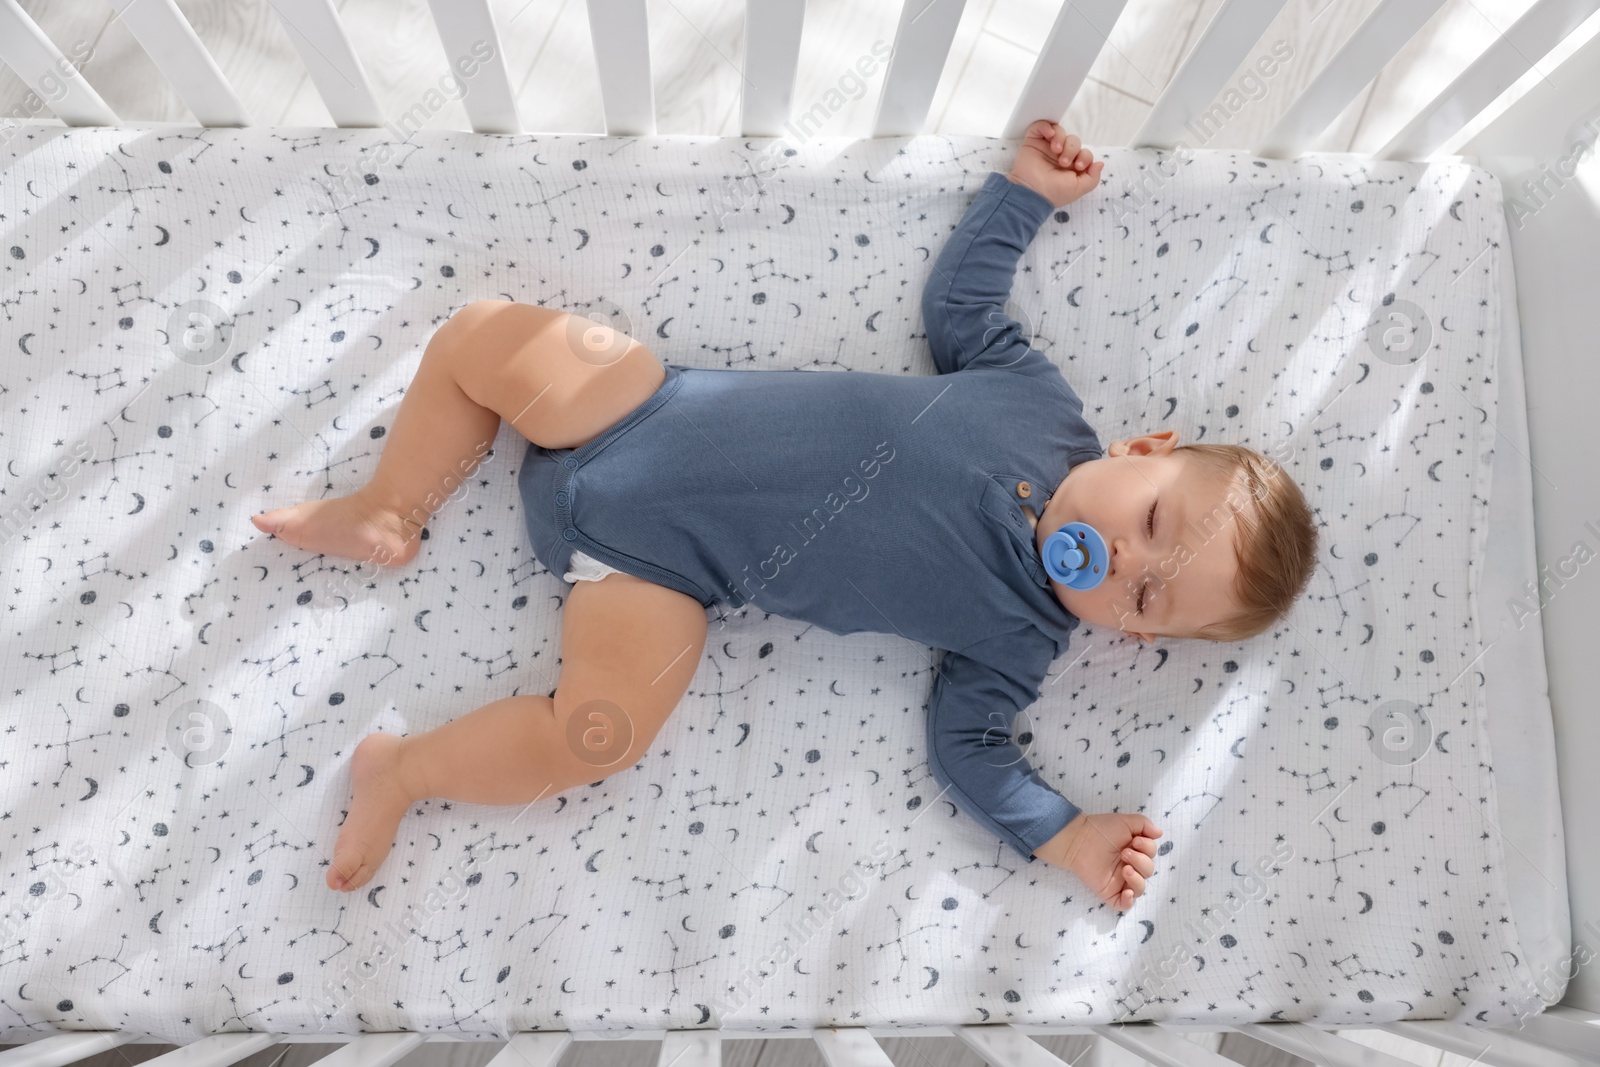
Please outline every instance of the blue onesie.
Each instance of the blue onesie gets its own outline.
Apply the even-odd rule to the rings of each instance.
[[[922,295],[922,312],[937,376],[790,370],[714,370],[669,364],[659,390],[610,429],[575,450],[529,446],[518,480],[531,542],[537,559],[559,578],[575,549],[629,574],[681,591],[706,606],[746,604],[838,633],[885,632],[941,650],[927,718],[930,771],[955,804],[1027,858],[1080,811],[1042,780],[1010,737],[1013,715],[1036,701],[1050,664],[1064,652],[1077,620],[1053,596],[1022,503],[1040,514],[1071,466],[1102,456],[1102,446],[1082,415],[1082,400],[1004,311],[1018,260],[1053,207],[1039,194],[992,171],[938,256]]]

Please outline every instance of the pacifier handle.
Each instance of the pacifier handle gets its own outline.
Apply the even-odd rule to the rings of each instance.
[[[1103,537],[1090,525],[1080,522],[1069,522],[1047,537],[1041,549],[1041,556],[1047,571],[1053,579],[1076,590],[1093,590],[1104,578],[1108,568],[1108,551]]]

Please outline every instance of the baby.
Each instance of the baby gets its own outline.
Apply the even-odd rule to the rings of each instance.
[[[940,649],[927,716],[929,771],[951,801],[1023,856],[1071,870],[1106,904],[1125,911],[1145,891],[1162,831],[1141,814],[1083,813],[1033,770],[1010,735],[1013,716],[1030,705],[1080,620],[1152,642],[1159,636],[1239,641],[1263,632],[1286,613],[1308,582],[1316,554],[1316,527],[1298,487],[1272,459],[1236,445],[1179,445],[1173,429],[1101,444],[1061,372],[1004,312],[1019,257],[1050,214],[1096,189],[1103,165],[1053,121],[1031,125],[1008,175],[991,173],[936,259],[920,303],[936,375],[701,369],[663,363],[636,339],[559,310],[494,299],[469,302],[432,335],[369,484],[347,496],[272,510],[252,518],[257,528],[302,549],[398,566],[417,555],[422,527],[489,450],[503,417],[530,442],[518,477],[530,539],[538,561],[573,584],[562,623],[560,682],[551,694],[502,698],[418,736],[366,735],[352,754],[353,797],[326,878],[331,889],[353,891],[373,878],[409,805],[429,796],[490,805],[525,805],[633,766],[646,753],[701,665],[710,607],[719,600],[809,622],[833,633],[885,632]],[[1106,575],[1093,590],[1070,589],[1046,572],[1040,555],[1048,536],[1072,520],[1091,524],[1107,543]]]

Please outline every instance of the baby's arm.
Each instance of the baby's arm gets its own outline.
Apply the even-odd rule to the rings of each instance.
[[[1024,651],[1025,635],[1020,631],[999,635],[943,656],[936,671],[927,719],[928,763],[934,777],[957,807],[1031,861],[1033,852],[1079,816],[1079,808],[1042,780],[1011,737],[1010,723],[1017,710],[1030,704],[1038,694],[1015,679],[1022,671],[992,666]],[[1036,658],[1048,666],[1052,649],[1043,646]]]
[[[1038,686],[1019,680],[1042,678],[1056,651],[1054,643],[1035,630],[1026,629],[997,635],[945,655],[938,666],[928,713],[928,762],[935,779],[956,805],[1030,861],[1035,858],[1073,872],[1106,903],[1125,910],[1145,891],[1145,879],[1153,872],[1154,840],[1163,833],[1141,815],[1088,815],[1041,779],[1011,737],[1010,718],[1039,698]]]
[[[939,373],[953,373],[973,365],[1009,369],[1059,386],[1065,382],[1049,360],[1031,348],[1032,338],[1005,311],[1019,260],[1052,210],[1083,195],[1098,183],[1101,166],[1070,137],[1061,142],[1074,153],[1059,167],[1050,153],[1049,131],[1060,129],[1042,120],[1033,125],[1008,175],[991,172],[936,258],[921,295],[921,309],[932,356]]]

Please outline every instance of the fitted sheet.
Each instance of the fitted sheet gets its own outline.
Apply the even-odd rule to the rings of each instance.
[[[223,1030],[441,1030],[484,1037],[540,1029],[1304,1019],[1360,1025],[1400,1017],[1506,1022],[1536,1003],[1532,961],[1562,936],[1532,924],[1509,898],[1503,772],[1554,774],[1535,749],[1497,764],[1484,699],[1533,724],[1549,710],[1533,672],[1498,671],[1483,560],[1497,475],[1508,265],[1498,186],[1476,167],[1199,153],[1182,166],[1158,151],[1104,150],[1106,186],[1048,220],[1024,257],[1010,308],[1076,387],[1104,440],[1170,426],[1190,440],[1246,443],[1282,457],[1324,523],[1319,573],[1285,625],[1246,644],[1138,643],[1085,625],[1017,730],[1040,773],[1087,810],[1143,810],[1165,829],[1158,879],[1130,913],[1108,911],[1063,871],[1024,863],[936,794],[923,744],[934,651],[891,635],[836,635],[761,612],[718,613],[691,691],[637,768],[522,809],[420,802],[370,888],[338,896],[321,883],[348,794],[348,753],[366,732],[418,733],[504,695],[555,689],[564,583],[534,561],[517,512],[515,466],[526,444],[503,424],[491,457],[435,518],[418,560],[375,576],[257,535],[247,517],[267,507],[351,491],[365,480],[428,337],[469,299],[497,297],[605,313],[671,363],[931,374],[916,298],[930,260],[989,171],[1008,167],[1015,144],[977,136],[814,142],[765,166],[766,140],[421,134],[397,146],[380,130],[39,129],[0,150],[7,272],[0,304],[19,349],[0,377],[6,507],[40,493],[4,544],[7,761],[0,768],[0,892],[17,947],[0,957],[0,1041],[54,1028],[138,1029],[177,1042]],[[1407,365],[1370,329],[1389,293],[1424,310],[1429,354]],[[1425,705],[1427,744],[1397,764],[1376,710],[1392,699]],[[1501,565],[1531,578],[1531,548]],[[211,300],[212,324],[184,317]]]
[[[1487,642],[1481,665],[1488,714],[1486,724],[1498,784],[1499,812],[1494,829],[1509,846],[1504,853],[1512,913],[1525,959],[1545,1002],[1560,1001],[1573,968],[1571,922],[1553,725],[1538,597],[1530,597],[1524,585],[1537,578],[1532,497],[1534,473],[1527,423],[1527,408],[1515,287],[1509,281],[1501,286],[1501,387],[1495,420],[1497,443],[1494,459],[1485,558],[1501,563],[1484,571],[1485,635]],[[1509,279],[1514,270],[1508,243],[1501,267]]]

